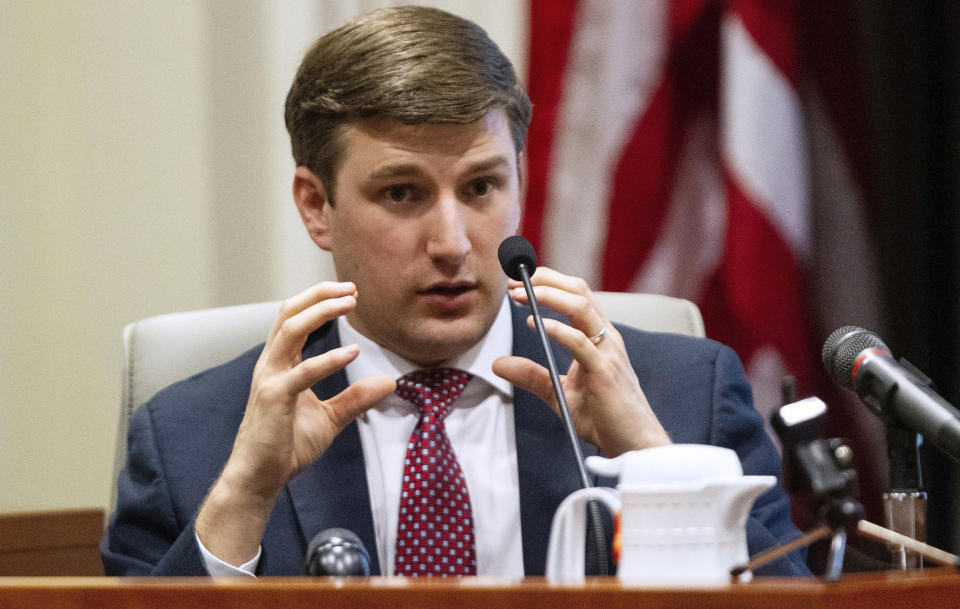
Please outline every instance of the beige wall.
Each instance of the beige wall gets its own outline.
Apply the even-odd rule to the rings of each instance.
[[[103,505],[108,494],[119,386],[119,333],[125,321],[173,308],[203,307],[212,301],[211,210],[207,205],[211,184],[201,21],[197,5],[141,2],[12,2],[2,3],[3,68],[0,102],[4,223],[0,229],[2,242],[2,381],[0,385],[0,510]]]
[[[0,511],[107,506],[120,393],[120,332],[125,323],[157,313],[280,298],[331,274],[330,262],[305,236],[288,196],[292,169],[282,124],[282,100],[303,47],[331,23],[382,2],[345,2],[193,0],[187,2],[0,0]],[[479,21],[523,67],[526,5],[510,0],[480,4],[466,0],[434,3]]]

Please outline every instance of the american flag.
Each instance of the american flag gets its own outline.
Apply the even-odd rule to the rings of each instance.
[[[528,143],[529,184],[521,232],[533,242],[544,264],[586,279],[594,289],[664,293],[694,300],[702,310],[708,336],[733,347],[744,362],[758,408],[766,418],[781,404],[781,378],[788,374],[796,377],[800,396],[819,395],[829,404],[834,435],[850,436],[861,455],[859,472],[866,488],[876,488],[884,466],[878,447],[883,429],[860,405],[833,390],[820,369],[818,353],[824,337],[836,326],[851,324],[877,329],[880,317],[870,246],[862,167],[858,165],[856,93],[842,3],[777,0],[531,0],[529,91],[535,107]]]

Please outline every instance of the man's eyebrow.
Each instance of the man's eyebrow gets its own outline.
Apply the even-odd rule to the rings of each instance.
[[[417,176],[422,174],[422,169],[415,164],[401,163],[390,164],[379,167],[372,172],[367,178],[374,180],[386,178]]]
[[[498,170],[504,168],[509,168],[510,164],[508,158],[499,155],[485,160],[480,161],[467,167],[466,173],[471,174],[482,173],[494,170]]]
[[[375,180],[403,177],[415,177],[423,174],[423,169],[419,165],[411,163],[397,163],[393,164],[389,164],[379,167],[369,174],[368,179]],[[504,156],[498,155],[493,157],[479,161],[468,166],[465,173],[470,175],[508,168],[510,165],[509,160]]]

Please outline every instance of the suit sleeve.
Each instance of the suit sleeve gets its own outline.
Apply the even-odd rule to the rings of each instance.
[[[746,475],[772,475],[777,477],[778,484],[763,494],[754,502],[747,524],[748,553],[752,556],[777,545],[782,545],[799,537],[800,533],[790,519],[790,498],[782,487],[780,457],[765,429],[762,417],[752,404],[752,394],[739,358],[729,347],[721,346],[716,359],[714,390],[714,422],[711,433],[711,443],[736,450]],[[756,571],[757,575],[809,576],[805,550],[798,550]]]
[[[106,574],[124,576],[201,576],[208,575],[196,542],[193,518],[184,523],[176,514],[160,456],[156,446],[149,403],[136,410],[130,424],[128,461],[118,478],[118,502],[109,526],[101,542],[101,554]]]

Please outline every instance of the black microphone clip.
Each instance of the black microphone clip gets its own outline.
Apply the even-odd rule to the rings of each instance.
[[[858,479],[853,460],[853,452],[845,440],[837,438],[824,439],[823,431],[826,406],[820,398],[810,397],[781,407],[772,417],[771,423],[783,445],[783,462],[784,486],[789,493],[801,496],[831,529],[855,529],[857,522],[864,517],[864,509],[859,500]]]

